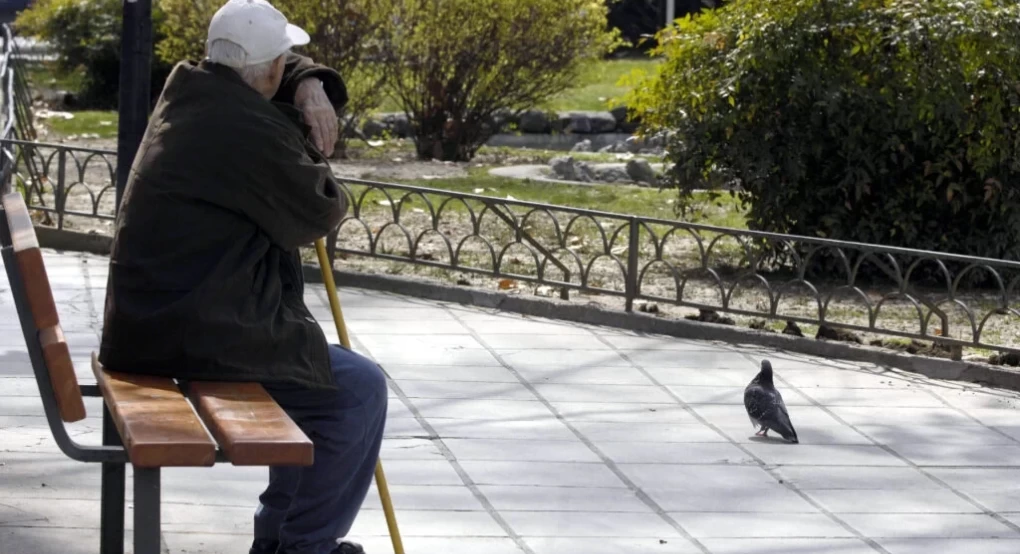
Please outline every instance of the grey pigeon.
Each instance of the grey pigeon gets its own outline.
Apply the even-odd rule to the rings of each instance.
[[[745,407],[753,426],[760,429],[755,435],[767,437],[767,431],[772,430],[793,443],[798,443],[796,432],[792,424],[785,404],[780,393],[774,386],[772,365],[768,360],[762,360],[760,371],[745,388],[744,397]]]

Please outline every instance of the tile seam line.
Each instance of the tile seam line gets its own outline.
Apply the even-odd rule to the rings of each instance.
[[[517,378],[535,397],[541,403],[590,450],[603,461],[603,465],[608,469],[632,492],[663,521],[675,530],[685,539],[704,554],[711,554],[710,550],[674,519],[640,487],[622,472],[614,461],[609,458],[582,433],[577,429],[556,409],[551,402],[542,395],[533,384],[525,379],[522,375],[482,338],[478,332],[451,310],[450,315],[463,325],[468,331],[497,361]],[[597,333],[590,329],[581,328],[592,336],[608,345]],[[619,354],[618,350],[610,346],[611,351]]]
[[[428,432],[430,442],[435,444],[446,461],[454,470],[462,482],[479,502],[488,516],[501,528],[514,543],[517,548],[527,554],[537,554],[502,516],[487,497],[481,491],[478,486],[446,445],[441,437],[414,405],[395,381],[386,373],[388,385],[405,407],[411,412],[415,420]],[[371,350],[367,349],[354,333],[348,327],[348,333],[353,342],[352,347],[356,344],[358,350],[371,358]],[[329,302],[324,285],[314,287],[316,296],[328,306]],[[458,324],[465,328],[464,323],[457,319]]]
[[[618,354],[628,360],[631,364],[698,421],[728,441],[733,446],[739,449],[752,459],[769,475],[784,487],[797,495],[831,521],[852,534],[857,539],[868,545],[872,550],[885,554],[891,554],[876,541],[865,535],[788,481],[775,475],[773,468],[762,459],[699,414],[686,402],[682,398],[652,375],[644,366],[636,362],[624,352],[614,347]],[[735,350],[729,350],[728,353],[740,355],[750,363],[752,367],[756,366],[750,354],[745,353]],[[609,341],[599,336],[607,345],[613,346]],[[803,397],[803,393],[798,390],[798,394]]]
[[[826,407],[812,398],[812,404],[824,413],[850,428],[855,432],[866,438],[879,448],[900,460],[908,466],[939,486],[980,510],[982,514],[991,518],[1017,534],[1016,538],[1020,539],[1020,527],[998,513],[934,475],[925,469],[932,467],[943,469],[943,466],[920,465],[915,463],[901,454],[891,447],[878,441],[871,436],[837,415]],[[795,386],[779,376],[778,380],[786,386],[796,391],[803,396],[807,396]],[[751,362],[755,360],[748,354],[743,355]],[[974,468],[979,469],[983,466],[962,466],[966,468]]]

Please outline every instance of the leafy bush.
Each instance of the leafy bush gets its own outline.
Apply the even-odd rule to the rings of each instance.
[[[469,160],[494,131],[493,121],[499,109],[522,112],[572,85],[582,64],[605,55],[617,43],[618,31],[608,31],[605,2],[598,0],[396,0],[391,22],[385,27],[381,44],[381,64],[390,91],[412,123],[418,155],[422,159]]]
[[[378,65],[369,63],[376,54],[379,35],[383,26],[391,24],[387,14],[394,0],[276,0],[272,3],[293,23],[305,29],[311,35],[311,44],[294,50],[313,58],[317,62],[337,70],[345,80],[350,99],[344,113],[340,150],[344,149],[347,137],[362,119],[382,101],[382,78]],[[162,60],[168,63],[175,63],[183,59],[201,59],[205,53],[205,44],[209,20],[225,0],[161,0],[166,15],[163,26],[165,36],[156,49]]]
[[[1020,256],[1020,18],[1020,8],[1014,0],[737,0],[723,8],[683,20],[660,35],[657,52],[667,57],[658,74],[637,88],[630,101],[650,132],[667,131],[668,157],[673,166],[667,179],[680,190],[681,206],[691,207],[692,190],[718,178],[740,185],[738,195],[748,209],[749,228],[1004,258]]]
[[[19,34],[37,37],[52,44],[58,56],[59,69],[66,73],[83,70],[84,76],[78,102],[85,107],[104,108],[116,107],[118,99],[121,46],[122,2],[118,0],[35,0],[29,8],[18,15],[14,26]],[[170,68],[166,64],[152,63],[153,97],[157,96]],[[157,2],[153,7],[153,19],[157,29],[163,17]],[[154,34],[154,42],[159,41],[161,37],[158,32]]]

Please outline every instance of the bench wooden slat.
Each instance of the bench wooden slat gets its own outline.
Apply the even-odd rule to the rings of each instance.
[[[228,460],[235,465],[300,466],[313,464],[313,444],[259,383],[209,382],[191,382],[188,386],[190,395],[199,414],[223,449]]]
[[[57,406],[63,421],[68,422],[80,421],[86,417],[86,412],[68,347],[62,329],[58,324],[41,331],[39,335],[43,356],[47,366]]]
[[[27,304],[34,320],[45,362],[54,394],[57,407],[63,421],[74,422],[85,418],[86,411],[68,347],[59,324],[59,318],[42,255],[28,209],[20,193],[12,192],[0,198],[7,219],[18,272],[24,287]]]
[[[174,466],[213,466],[216,458],[216,446],[189,403],[172,379],[107,371],[93,353],[92,366],[99,385],[128,454],[131,463],[138,467],[148,468]]]

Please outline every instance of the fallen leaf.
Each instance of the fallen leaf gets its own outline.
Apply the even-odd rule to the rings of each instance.
[[[549,286],[543,285],[536,288],[535,292],[536,296],[549,297],[553,296],[553,288]]]
[[[510,279],[503,279],[498,282],[498,288],[501,290],[506,290],[516,288],[517,284],[516,282]]]

